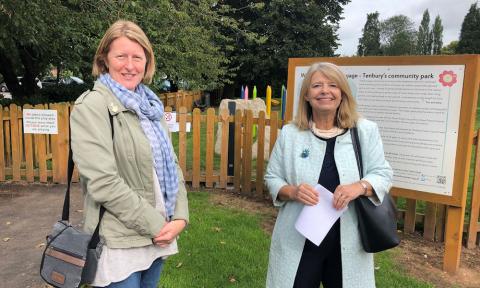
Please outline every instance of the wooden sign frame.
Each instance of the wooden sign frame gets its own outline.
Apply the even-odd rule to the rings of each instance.
[[[470,162],[472,150],[471,140],[473,137],[478,94],[480,78],[479,55],[457,55],[455,56],[410,56],[388,57],[339,57],[303,58],[290,58],[288,72],[287,104],[285,116],[285,120],[291,120],[293,115],[295,76],[295,68],[298,66],[309,66],[313,63],[318,62],[330,62],[340,66],[386,66],[409,65],[465,65],[462,98],[456,152],[455,169],[451,196],[437,194],[414,190],[393,187],[391,191],[392,195],[438,203],[460,207],[466,200],[466,193],[468,185],[468,173],[470,169]]]
[[[472,140],[474,136],[474,128],[480,81],[480,55],[455,55],[453,56],[415,56],[381,57],[309,58],[290,58],[288,72],[287,106],[285,120],[291,120],[293,114],[295,70],[296,66],[308,66],[316,62],[331,62],[341,66],[383,66],[406,65],[464,65],[464,78],[460,112],[453,183],[451,196],[439,195],[426,192],[393,187],[391,191],[393,195],[437,203],[447,204],[447,218],[445,230],[445,249],[443,267],[445,271],[454,274],[459,269],[464,221],[470,163],[472,148]]]

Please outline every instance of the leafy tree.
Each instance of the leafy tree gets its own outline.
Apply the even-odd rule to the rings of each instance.
[[[236,19],[247,29],[257,34],[260,41],[249,41],[242,37],[236,37],[235,49],[232,53],[232,65],[238,68],[234,82],[229,88],[236,89],[242,84],[254,85],[264,87],[269,84],[274,86],[274,94],[286,82],[288,67],[288,58],[297,57],[307,57],[334,56],[334,52],[338,45],[337,30],[343,8],[350,0],[287,0],[241,1],[228,0],[219,2],[234,8],[229,15]]]
[[[460,37],[456,52],[459,54],[471,54],[480,53],[480,8],[477,7],[477,3],[473,3],[463,21],[461,29]]]
[[[415,53],[416,33],[415,29],[413,27],[413,22],[406,16],[402,15],[398,15],[389,18],[381,22],[380,26],[381,43],[382,50],[384,55],[390,56],[403,55],[410,55]]]
[[[434,22],[432,29],[432,43],[433,41],[432,50],[432,54],[437,55],[441,54],[441,50],[443,45],[443,27],[442,22],[440,16],[437,15]]]
[[[424,12],[421,23],[418,30],[417,37],[417,53],[420,55],[429,55],[431,54],[432,46],[432,32],[431,32],[429,27],[430,23],[430,16],[427,8]]]
[[[46,1],[38,0],[26,1],[4,0],[0,6],[0,72],[12,92],[14,98],[20,100],[38,95],[38,89],[35,84],[35,77],[40,77],[52,65],[63,69],[67,69],[82,74],[84,78],[89,78],[94,53],[100,39],[109,25],[118,19],[126,19],[135,21],[144,29],[154,47],[156,54],[158,77],[166,76],[176,80],[186,80],[192,88],[208,89],[220,86],[233,76],[226,51],[233,50],[233,32],[230,36],[223,33],[225,27],[229,27],[232,31],[238,31],[236,20],[222,14],[223,9],[213,9],[218,3],[213,0],[202,0],[190,1],[180,0],[132,1],[96,0],[72,1],[56,0]],[[22,86],[18,85],[17,75],[23,75]]]
[[[381,55],[380,42],[380,30],[379,13],[377,12],[367,14],[367,20],[363,29],[363,33],[361,38],[359,38],[359,42],[357,50],[357,55],[360,56]]]
[[[456,54],[456,52],[458,45],[458,41],[452,41],[447,45],[441,48],[440,54],[445,55],[452,55]]]

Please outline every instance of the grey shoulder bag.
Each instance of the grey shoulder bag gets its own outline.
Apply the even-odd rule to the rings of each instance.
[[[98,261],[101,255],[102,245],[98,245],[100,240],[99,231],[101,221],[105,212],[105,208],[101,205],[99,213],[99,221],[93,234],[89,234],[73,227],[69,222],[70,194],[70,186],[72,178],[74,166],[71,147],[70,145],[68,163],[68,181],[65,196],[62,214],[62,219],[55,223],[52,231],[47,237],[46,247],[43,253],[40,269],[40,275],[47,283],[55,287],[67,288],[78,287],[84,284],[89,284],[93,282],[95,277]],[[113,117],[109,114],[113,139]]]

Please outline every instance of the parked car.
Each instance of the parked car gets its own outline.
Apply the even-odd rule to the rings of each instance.
[[[61,78],[60,80],[60,84],[68,85],[75,84],[84,84],[84,81],[81,79],[77,77],[73,76],[68,76],[70,77]]]

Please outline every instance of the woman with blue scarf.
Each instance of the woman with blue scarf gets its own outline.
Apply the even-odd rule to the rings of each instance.
[[[143,83],[150,83],[155,71],[155,62],[152,46],[140,27],[129,21],[117,21],[107,30],[100,43],[94,58],[93,75],[98,78],[92,90],[84,93],[76,101],[71,117],[71,143],[74,160],[81,176],[81,184],[85,195],[84,208],[84,229],[92,234],[98,222],[100,207],[105,207],[105,212],[100,225],[100,231],[102,250],[93,287],[130,287],[140,288],[157,287],[165,258],[178,252],[176,238],[186,226],[189,218],[187,194],[182,173],[168,135],[168,129],[163,116],[164,108],[158,97]]]

